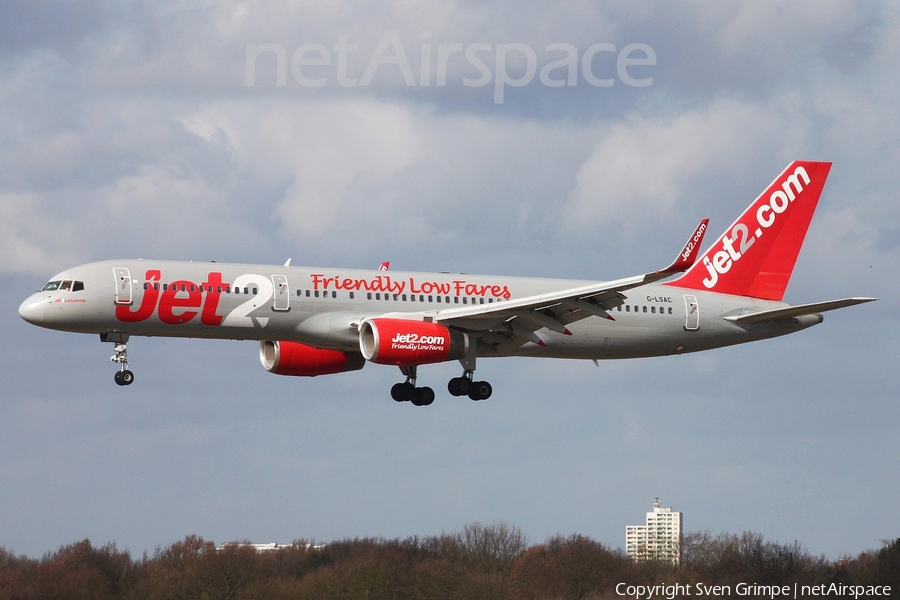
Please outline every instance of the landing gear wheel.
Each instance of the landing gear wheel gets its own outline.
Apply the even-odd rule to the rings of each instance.
[[[435,398],[435,394],[432,388],[428,387],[422,387],[418,388],[415,388],[414,396],[412,399],[412,404],[416,406],[426,406],[432,404]]]
[[[472,384],[471,380],[465,377],[452,378],[448,383],[448,390],[451,395],[456,396],[466,396],[469,392]]]
[[[120,386],[130,385],[134,380],[134,373],[128,369],[127,344],[128,335],[123,333],[117,333],[115,334],[100,334],[101,341],[114,341],[114,354],[110,360],[120,366],[120,370],[114,374],[114,381]]]
[[[492,386],[487,381],[480,381],[476,382],[472,382],[471,388],[468,393],[469,398],[475,401],[488,399],[492,393]]]
[[[408,383],[398,383],[391,387],[391,396],[395,401],[400,402],[410,401],[413,400],[416,394],[416,389],[412,384],[407,382]]]
[[[125,369],[115,373],[114,380],[118,385],[123,386],[130,385],[134,380],[134,375],[132,371]]]

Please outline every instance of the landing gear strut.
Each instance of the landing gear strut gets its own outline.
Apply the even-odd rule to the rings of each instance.
[[[432,404],[435,398],[435,394],[432,388],[428,387],[416,387],[417,366],[400,366],[401,371],[406,377],[405,383],[398,383],[393,386],[391,390],[391,395],[394,400],[398,402],[410,401],[414,406],[426,406]]]
[[[132,371],[128,369],[127,346],[128,334],[116,333],[111,333],[107,334],[101,334],[101,341],[114,343],[114,354],[109,360],[120,365],[120,370],[115,373],[114,379],[117,384],[121,386],[130,385],[134,380],[134,375]]]

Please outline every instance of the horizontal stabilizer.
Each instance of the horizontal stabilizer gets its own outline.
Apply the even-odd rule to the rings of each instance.
[[[741,315],[724,317],[725,320],[741,324],[747,324],[784,319],[819,313],[855,305],[877,300],[876,298],[862,297],[856,297],[837,300],[792,306]]]

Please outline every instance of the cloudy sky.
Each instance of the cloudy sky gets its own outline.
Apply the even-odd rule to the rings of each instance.
[[[555,533],[588,535],[613,547],[624,546],[625,525],[641,524],[655,497],[683,512],[686,531],[754,531],[837,559],[900,536],[898,451],[900,435],[900,282],[900,11],[890,2],[595,2],[355,1],[6,1],[0,11],[0,545],[32,557],[85,537],[139,553],[195,533],[218,542],[439,534],[476,521],[516,524],[536,543]],[[260,368],[256,343],[134,338],[128,348],[137,383],[121,389],[112,382],[111,346],[94,337],[35,329],[17,317],[17,305],[55,273],[75,264],[111,258],[141,257],[371,268],[388,259],[396,269],[612,279],[667,265],[699,218],[709,217],[714,233],[722,231],[793,158],[835,162],[785,299],[796,304],[866,294],[881,301],[828,314],[820,327],[785,338],[689,356],[600,363],[530,359],[481,360],[478,375],[495,386],[491,400],[477,403],[440,393],[434,406],[418,409],[389,399],[399,371],[371,364],[361,372],[311,379],[276,377]],[[460,367],[456,363],[420,368],[420,381],[440,391]]]

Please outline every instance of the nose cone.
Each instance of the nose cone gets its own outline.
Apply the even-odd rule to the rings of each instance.
[[[19,315],[26,321],[35,325],[44,325],[45,311],[47,304],[46,298],[42,298],[39,294],[34,294],[24,301],[19,308]]]

